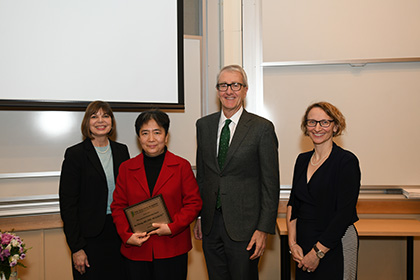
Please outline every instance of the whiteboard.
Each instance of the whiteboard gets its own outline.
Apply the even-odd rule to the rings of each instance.
[[[362,173],[362,185],[378,185],[382,186],[393,185],[399,186],[420,184],[420,162],[418,158],[420,154],[420,132],[418,128],[420,96],[420,63],[405,63],[399,64],[366,65],[363,69],[353,68],[346,65],[326,66],[280,67],[264,69],[264,108],[275,125],[280,144],[281,176],[281,184],[289,186],[292,182],[293,170],[297,154],[314,149],[309,137],[303,135],[300,126],[301,120],[307,107],[314,102],[327,101],[338,107],[346,119],[347,127],[343,135],[335,138],[336,143],[346,149],[351,151],[358,157]]]
[[[173,104],[183,108],[184,99],[183,90],[183,61],[182,0],[149,1],[121,0],[53,0],[0,0],[0,106],[20,105],[31,106],[49,105],[60,108],[65,103],[65,108],[74,107],[85,107],[88,102],[94,100],[105,100],[111,103],[115,109],[129,107],[126,103],[137,104]]]
[[[345,1],[323,0],[316,1],[298,0],[294,1],[286,0],[262,0],[262,28],[263,62],[299,61],[323,61],[361,59],[375,59],[420,57],[420,0],[363,0]]]

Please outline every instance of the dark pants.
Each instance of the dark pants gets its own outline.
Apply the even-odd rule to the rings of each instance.
[[[209,280],[258,280],[258,266],[259,258],[252,260],[249,259],[254,251],[253,247],[249,252],[246,249],[250,241],[244,241],[240,242],[234,241],[228,236],[224,225],[223,216],[221,212],[215,210],[215,214],[212,228],[209,235],[203,235],[203,248],[206,261],[209,278]]]
[[[123,258],[120,252],[121,240],[117,232],[111,215],[107,215],[103,231],[97,236],[93,238],[86,238],[87,246],[83,248],[87,256],[90,267],[86,267],[86,273],[82,275],[72,265],[73,273],[73,278],[78,280],[81,279],[85,280],[90,279],[125,279],[125,272],[123,268]]]
[[[187,276],[188,255],[186,252],[185,254],[171,258],[159,259],[155,259],[151,262],[145,261],[135,261],[125,258],[125,261],[128,277],[127,279],[132,280],[186,280]]]

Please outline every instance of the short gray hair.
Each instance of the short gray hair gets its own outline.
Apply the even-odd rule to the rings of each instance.
[[[246,88],[247,86],[248,88],[248,81],[247,76],[245,71],[241,66],[237,65],[228,65],[222,68],[217,76],[217,83],[219,82],[219,78],[222,72],[226,72],[224,71],[231,72],[237,72],[241,74],[243,80],[242,82]]]

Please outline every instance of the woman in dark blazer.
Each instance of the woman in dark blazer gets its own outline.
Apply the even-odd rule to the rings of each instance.
[[[305,135],[309,136],[313,143],[314,149],[299,155],[295,164],[292,189],[287,210],[287,221],[289,245],[293,259],[297,262],[296,279],[343,279],[347,280],[356,279],[357,273],[358,241],[358,234],[353,224],[358,220],[356,208],[360,188],[361,174],[357,157],[352,153],[336,145],[333,141],[333,137],[340,135],[346,126],[345,119],[341,112],[332,104],[325,102],[319,102],[308,107],[302,120],[301,127]]]
[[[84,141],[71,147],[66,150],[62,167],[59,190],[60,208],[64,231],[68,245],[72,254],[74,279],[123,279],[122,258],[119,249],[121,242],[112,219],[110,206],[120,163],[129,159],[129,154],[127,146],[113,141],[109,139],[115,130],[115,121],[113,113],[108,103],[100,101],[93,101],[87,108],[81,126]]]
[[[125,259],[127,271],[129,275],[128,279],[185,280],[187,276],[188,251],[192,248],[190,232],[190,223],[197,217],[202,205],[198,187],[190,163],[186,160],[168,151],[166,147],[168,138],[169,120],[167,114],[159,110],[150,110],[140,114],[135,123],[135,127],[142,150],[141,154],[121,165],[113,200],[111,207],[114,220],[117,230],[123,241],[121,251]],[[124,212],[125,207],[135,204],[160,194],[162,195],[172,220],[170,224],[160,223],[151,224],[156,229],[148,233],[144,232],[134,233],[131,229]]]

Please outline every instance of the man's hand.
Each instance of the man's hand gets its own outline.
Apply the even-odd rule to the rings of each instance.
[[[194,235],[195,239],[200,240],[202,240],[202,234],[201,223],[201,219],[197,219],[193,230]]]
[[[77,271],[81,274],[83,275],[86,271],[86,267],[90,267],[87,256],[83,248],[72,255],[74,266]]]
[[[257,230],[256,230],[253,235],[249,244],[248,245],[247,250],[250,251],[255,244],[255,250],[253,254],[251,255],[250,259],[253,260],[257,258],[262,256],[264,252],[266,245],[266,243],[267,233]]]

